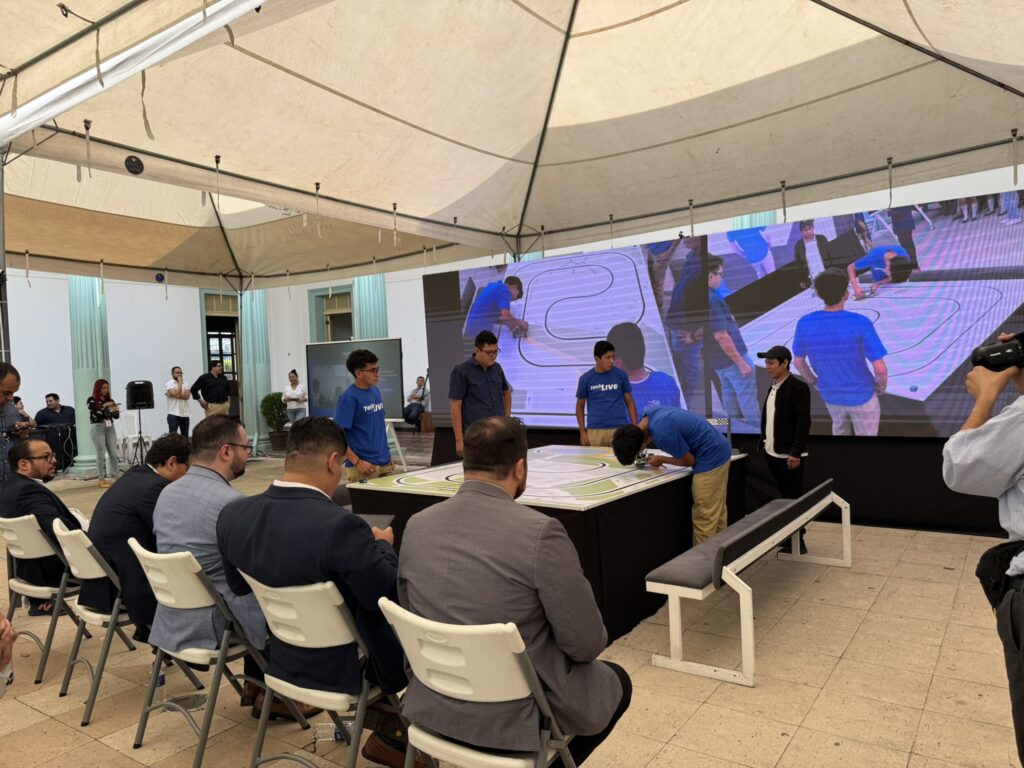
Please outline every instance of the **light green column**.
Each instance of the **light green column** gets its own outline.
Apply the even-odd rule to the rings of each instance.
[[[260,413],[260,404],[264,396],[272,391],[271,380],[269,340],[265,290],[249,290],[242,294],[240,305],[241,353],[242,375],[241,381],[242,403],[242,420],[251,439],[259,432],[258,448],[265,450],[269,447],[269,428]]]
[[[544,256],[543,252],[539,251],[524,253],[520,258],[521,262],[529,261],[542,260]]]
[[[110,371],[105,297],[99,278],[71,276],[68,283],[69,297],[72,367],[74,391],[73,401],[76,415],[77,443],[79,452],[69,474],[84,477],[97,475],[97,457],[91,437],[88,411],[85,406],[87,398],[91,396],[95,381],[101,378],[109,381]]]
[[[775,210],[772,210],[763,212],[741,216],[733,217],[731,221],[731,228],[734,230],[751,228],[755,227],[772,225],[777,223],[777,214]]]
[[[368,339],[385,338],[388,334],[386,281],[383,274],[371,275],[356,277],[353,284],[353,298],[354,334],[356,339]]]

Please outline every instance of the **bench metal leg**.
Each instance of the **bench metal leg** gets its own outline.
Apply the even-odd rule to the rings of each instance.
[[[848,567],[852,566],[852,543],[850,509],[850,504],[833,492],[831,502],[837,505],[841,511],[841,527],[843,543],[843,557],[837,558],[799,554],[799,531],[794,532],[791,538],[791,553],[778,553],[778,559],[783,560],[830,566]]]

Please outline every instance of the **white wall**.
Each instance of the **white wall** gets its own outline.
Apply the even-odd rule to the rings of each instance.
[[[403,372],[404,377],[403,394],[414,388],[416,376],[425,374],[428,368],[423,288],[422,275],[416,272],[404,271],[396,273],[389,273],[386,277],[388,324],[388,336],[402,338]]]
[[[56,392],[65,404],[75,407],[85,407],[84,398],[81,403],[75,402],[73,386],[68,286],[68,276],[39,273],[30,273],[31,288],[26,282],[24,270],[8,270],[8,308],[11,342],[11,361],[19,371],[22,381],[19,395],[23,398],[28,412],[33,415],[45,406],[45,393]]]
[[[306,382],[306,361],[305,346],[309,341],[309,311],[308,292],[313,286],[291,286],[290,293],[288,288],[273,288],[267,290],[267,307],[270,359],[271,363],[270,382],[273,391],[283,390],[288,384],[287,373],[293,368],[299,373],[300,381]]]

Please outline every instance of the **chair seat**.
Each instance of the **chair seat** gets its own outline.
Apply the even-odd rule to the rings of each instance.
[[[59,591],[59,587],[40,586],[32,584],[19,578],[13,578],[8,581],[9,589],[15,593],[35,599],[45,599],[43,600],[55,599]],[[80,590],[80,585],[69,585],[65,591],[65,598],[77,594]]]
[[[499,753],[479,750],[466,745],[455,743],[432,733],[414,724],[410,724],[408,731],[408,740],[414,746],[432,757],[466,768],[534,768],[536,763],[534,753],[515,752]],[[550,748],[546,764],[550,763],[554,758],[556,750]]]
[[[216,664],[220,653],[219,649],[189,648],[176,651],[163,650],[166,655],[190,664],[209,666]],[[248,649],[243,645],[229,645],[227,661],[235,660],[245,655]]]
[[[111,616],[109,613],[99,612],[81,604],[78,600],[73,600],[73,607],[78,616],[89,626],[100,627],[106,626],[110,621]],[[122,609],[119,615],[117,626],[123,626],[132,624],[131,618],[126,610]]]
[[[276,693],[297,702],[314,706],[334,712],[345,713],[355,708],[358,701],[358,695],[324,691],[296,685],[270,675],[265,675],[265,684]],[[383,694],[377,686],[370,686],[367,703],[372,703]]]

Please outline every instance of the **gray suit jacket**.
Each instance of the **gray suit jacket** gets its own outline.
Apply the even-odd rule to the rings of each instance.
[[[594,661],[606,646],[607,634],[589,582],[584,577],[577,553],[561,522],[513,501],[501,488],[486,482],[468,481],[455,496],[412,517],[404,531],[399,563],[399,596],[402,606],[427,619],[459,624],[482,624],[511,621],[517,625],[561,727],[571,734],[594,734],[606,727],[622,695],[621,684],[610,666]],[[465,703],[435,693],[412,677],[401,707],[410,719],[446,736],[483,747],[506,750],[533,750],[539,748],[539,712],[531,700],[496,703]]]
[[[162,489],[154,509],[153,518],[158,553],[189,551],[194,555],[207,575],[230,607],[250,642],[257,648],[264,648],[267,630],[264,618],[254,595],[236,596],[227,583],[224,565],[218,545],[216,529],[220,512],[227,503],[245,495],[235,490],[217,473],[204,467],[192,466],[184,477]],[[172,651],[188,648],[218,648],[225,624],[217,608],[175,609],[158,605],[149,639],[150,643]]]

